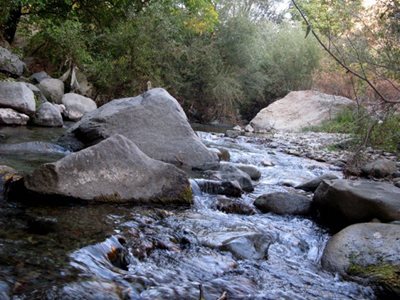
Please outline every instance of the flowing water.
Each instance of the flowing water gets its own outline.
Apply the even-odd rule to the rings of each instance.
[[[1,202],[0,228],[0,298],[9,294],[14,299],[200,299],[200,295],[205,299],[217,299],[226,292],[227,299],[375,299],[371,288],[346,281],[321,269],[320,259],[329,234],[308,218],[257,213],[249,216],[224,213],[213,208],[218,196],[201,193],[193,180],[194,205],[189,208],[140,207],[107,205],[48,207],[26,207],[16,203]],[[293,191],[292,186],[328,172],[341,176],[335,167],[307,159],[288,155],[267,148],[263,137],[242,137],[235,139],[226,138],[219,134],[198,132],[207,146],[228,149],[231,155],[231,161],[255,165],[261,170],[262,176],[256,184],[254,192],[242,195],[241,200],[251,206],[256,196],[273,191]],[[269,167],[263,166],[266,160],[275,164]]]

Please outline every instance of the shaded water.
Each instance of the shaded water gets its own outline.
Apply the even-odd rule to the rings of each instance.
[[[270,214],[257,214],[249,216],[223,213],[212,208],[217,197],[196,191],[195,205],[188,209],[158,208],[101,205],[95,206],[48,207],[26,207],[3,202],[0,217],[0,299],[2,291],[13,294],[16,299],[199,299],[201,291],[205,299],[216,299],[226,292],[229,299],[374,299],[372,289],[350,282],[343,281],[333,274],[321,271],[320,258],[329,235],[311,220],[305,218]],[[273,151],[266,148],[263,138],[240,138],[233,140],[218,134],[198,133],[208,146],[228,149],[231,155],[231,161],[256,165],[262,171],[262,177],[256,184],[255,191],[242,196],[242,200],[251,205],[257,196],[268,192],[291,190],[289,186],[328,172],[340,174],[330,165]],[[261,164],[267,159],[276,166],[266,167]]]

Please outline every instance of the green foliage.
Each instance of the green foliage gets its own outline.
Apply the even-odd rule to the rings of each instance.
[[[370,113],[364,109],[362,109],[356,110],[346,109],[337,115],[337,117],[318,126],[305,128],[306,131],[324,132],[335,133],[346,133],[355,135],[355,136],[359,142],[364,142],[367,137],[367,145],[368,145],[388,151],[396,152],[400,139],[400,115],[392,112],[386,115],[382,120],[378,120],[372,117]]]

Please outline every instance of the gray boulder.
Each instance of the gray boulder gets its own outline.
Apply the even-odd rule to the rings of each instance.
[[[52,104],[53,103],[46,102],[42,104],[41,105],[35,114],[35,116],[33,120],[34,124],[41,126],[50,127],[62,127],[63,125],[63,121],[62,116],[59,109]]]
[[[16,112],[15,110],[8,108],[3,108],[5,109],[0,108],[0,124],[7,125],[26,125],[29,120],[28,116],[24,114]]]
[[[62,98],[64,94],[64,84],[61,80],[52,78],[48,78],[41,80],[41,81],[38,85],[38,87],[46,98],[48,100],[51,102],[58,104],[62,104]]]
[[[27,115],[33,115],[35,111],[36,107],[34,95],[32,91],[27,87],[25,83],[17,82],[0,82],[0,107],[7,108],[11,108],[19,112],[23,113]]]
[[[84,114],[92,111],[98,108],[96,102],[89,98],[73,93],[67,93],[62,97],[62,101],[63,105],[65,105],[66,108],[65,115],[68,119],[75,121],[80,120]]]
[[[52,78],[44,71],[40,71],[42,72],[38,72],[31,75],[30,80],[34,83],[39,83],[45,79],[47,79]]]
[[[241,199],[231,199],[227,197],[223,196],[218,196],[216,201],[213,205],[213,208],[223,212],[228,213],[246,215],[252,215],[256,214],[256,213],[255,209],[246,203]]]
[[[254,189],[251,179],[249,175],[238,168],[234,165],[229,163],[221,163],[218,170],[212,170],[205,172],[211,179],[223,181],[237,181],[242,189],[244,191],[248,192],[252,192]]]
[[[327,180],[338,179],[338,178],[336,175],[332,174],[325,174],[323,175],[318,177],[299,185],[294,188],[299,189],[306,191],[307,192],[315,192],[315,191],[323,180]]]
[[[395,173],[397,169],[396,167],[396,163],[393,161],[386,159],[382,158],[384,159],[379,159],[369,163],[362,167],[361,169],[364,175],[378,178],[382,178],[390,176],[394,173]]]
[[[400,226],[396,225],[376,223],[364,223],[350,226],[344,229],[332,237],[329,241],[323,253],[321,262],[323,267],[327,270],[355,279],[363,279],[381,287],[387,296],[400,296]]]
[[[299,215],[306,215],[310,213],[311,207],[311,200],[304,196],[300,195],[281,192],[276,192],[274,193],[266,194],[259,197],[255,200],[254,204],[258,209],[264,213],[272,212],[273,213],[282,215],[286,214]]]
[[[235,164],[236,167],[242,171],[248,174],[252,180],[259,180],[261,177],[261,173],[256,167],[252,165],[242,164]]]
[[[198,186],[202,192],[210,194],[215,194],[228,196],[235,197],[239,197],[241,196],[243,192],[241,187],[237,181],[222,181],[202,179],[196,179],[195,181]]]
[[[345,108],[355,107],[355,102],[347,98],[339,96],[325,94],[315,91],[308,90],[306,91],[295,91],[291,92],[283,98],[274,102],[267,107],[263,109],[252,119],[250,123],[256,132],[261,132],[274,130],[285,131],[300,131],[306,127],[318,125],[325,121],[332,119]]]
[[[35,97],[36,97],[36,104],[41,103],[47,102],[47,100],[46,98],[38,87],[30,83],[25,83],[28,88],[33,92]]]
[[[8,50],[2,47],[0,47],[0,70],[3,71],[7,72],[12,75],[19,77],[22,76],[23,73],[26,66],[25,63],[20,60],[19,57],[13,54]]]
[[[165,89],[157,88],[136,97],[111,101],[94,111],[87,114],[62,137],[60,142],[74,150],[78,150],[98,142],[114,134],[122,134],[133,142],[145,153],[152,158],[180,166],[203,169],[218,166],[218,158],[216,154],[208,150],[195,133],[191,127],[184,112],[177,101]]]
[[[185,173],[174,166],[150,158],[142,152],[133,142],[121,135],[114,135],[98,144],[78,152],[69,155],[54,163],[45,164],[35,170],[32,174],[25,177],[24,184],[28,191],[56,200],[66,198],[78,199],[88,201],[176,204],[190,204],[193,200],[189,181]]]
[[[313,203],[319,211],[321,216],[322,221],[339,228],[345,225],[369,221],[376,218],[384,222],[388,222],[400,220],[400,189],[389,183],[360,180],[355,181],[340,179],[335,180],[325,180],[319,186],[314,195]]]

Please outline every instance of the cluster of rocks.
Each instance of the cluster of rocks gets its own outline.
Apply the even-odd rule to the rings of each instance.
[[[65,88],[64,83],[61,79],[52,78],[44,72],[35,73],[29,79],[22,77],[26,65],[15,55],[6,49],[0,47],[0,71],[18,79],[9,78],[0,81],[0,125],[24,125],[31,124],[39,126],[54,127],[58,127],[63,126],[63,119],[75,121],[79,120],[85,113],[95,110],[97,106],[93,100],[77,93],[65,93]]]

